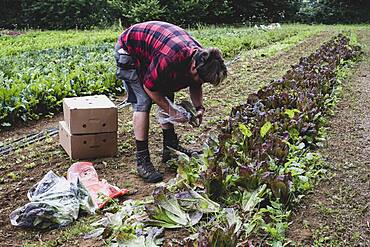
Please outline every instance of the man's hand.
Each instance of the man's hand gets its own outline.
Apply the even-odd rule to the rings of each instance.
[[[196,113],[195,115],[198,120],[198,126],[200,126],[202,122],[204,113],[205,112],[205,108],[202,106],[196,108]]]
[[[204,110],[200,110],[196,112],[196,117],[198,120],[198,126],[200,126],[202,122],[204,113]]]
[[[197,123],[193,125],[196,127],[199,127],[202,122],[205,109],[203,106],[203,97],[202,86],[200,85],[197,87],[190,87],[190,95],[193,105],[196,106],[195,109],[196,110],[195,117],[197,121],[193,121]]]

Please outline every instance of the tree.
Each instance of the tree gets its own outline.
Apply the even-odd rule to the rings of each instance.
[[[18,25],[19,20],[19,16],[22,11],[22,1],[20,0],[0,0],[0,27],[5,28],[16,28]]]
[[[370,22],[370,1],[366,0],[359,0],[355,1],[347,0],[301,0],[300,4],[300,8],[297,14],[297,19],[304,22],[325,23],[329,24],[338,23],[351,23]]]

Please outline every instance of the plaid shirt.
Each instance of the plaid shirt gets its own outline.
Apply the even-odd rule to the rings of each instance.
[[[153,91],[160,91],[165,93],[170,92],[174,92],[191,85],[192,80],[189,74],[192,56],[196,49],[201,48],[200,44],[185,31],[179,27],[165,22],[155,21],[151,21],[133,25],[122,33],[118,40],[118,44],[133,57],[136,58],[136,65],[140,79],[147,88]]]

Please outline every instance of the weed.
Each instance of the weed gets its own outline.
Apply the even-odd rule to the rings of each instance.
[[[23,245],[26,247],[54,247],[62,245],[69,241],[73,240],[73,239],[81,236],[81,235],[86,233],[92,230],[93,228],[90,224],[95,221],[97,219],[96,215],[76,222],[74,225],[66,227],[60,234],[57,239],[48,241],[41,244],[40,243],[36,244],[26,243]]]
[[[20,177],[14,172],[9,172],[7,175],[7,177],[13,181],[16,181],[20,179]]]
[[[37,166],[38,165],[34,162],[32,162],[30,163],[26,164],[23,166],[27,169],[31,169]]]

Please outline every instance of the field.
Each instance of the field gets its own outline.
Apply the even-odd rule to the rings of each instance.
[[[60,111],[60,103],[63,98],[68,96],[87,95],[100,93],[111,94],[123,92],[122,85],[115,80],[115,70],[114,59],[112,55],[112,47],[118,36],[119,32],[109,31],[93,32],[72,31],[68,32],[32,32],[16,37],[6,36],[1,38],[0,92],[2,107],[0,113],[0,121],[1,127],[8,127],[17,122],[37,119],[41,116]],[[227,58],[231,58],[244,49],[253,49],[282,41],[285,46],[303,39],[316,31],[306,26],[289,26],[284,31],[280,30],[268,32],[257,32],[252,29],[233,29],[221,28],[215,29],[215,33],[211,35],[210,30],[202,29],[192,31],[195,37],[206,46],[216,46],[221,48]]]
[[[244,27],[200,27],[188,31],[205,46],[216,46],[222,50],[228,63],[229,75],[226,81],[217,88],[205,86],[204,94],[206,110],[204,122],[199,129],[182,124],[177,128],[183,142],[191,148],[204,148],[206,155],[197,160],[183,158],[176,162],[177,171],[160,164],[162,140],[160,130],[152,113],[150,143],[154,162],[165,176],[167,191],[162,191],[162,199],[173,200],[173,196],[180,191],[198,191],[206,200],[208,210],[198,210],[203,216],[200,222],[193,225],[178,219],[189,213],[183,206],[171,221],[161,219],[159,226],[167,226],[164,235],[164,246],[194,246],[217,242],[221,246],[276,246],[292,245],[303,246],[368,246],[370,242],[369,212],[368,203],[369,190],[370,118],[369,106],[370,61],[368,56],[370,43],[369,26],[283,25],[281,29],[266,30]],[[64,97],[105,93],[118,102],[125,98],[121,83],[115,80],[115,68],[112,48],[121,30],[98,30],[94,31],[29,31],[16,36],[3,33],[0,37],[0,125],[0,147],[28,134],[55,127],[61,118],[61,102]],[[5,246],[103,246],[119,240],[123,233],[129,235],[136,229],[148,230],[143,224],[111,227],[104,241],[96,238],[84,239],[84,235],[95,228],[90,224],[104,217],[104,213],[80,218],[70,226],[49,231],[28,231],[10,226],[9,212],[27,203],[27,190],[50,170],[64,176],[69,166],[73,163],[59,146],[57,136],[50,137],[0,157],[0,207],[1,217],[0,238]],[[119,153],[115,158],[92,160],[100,177],[119,187],[130,189],[131,193],[118,203],[113,203],[111,210],[119,211],[123,202],[132,199],[142,203],[150,197],[156,185],[146,184],[137,177],[135,169],[133,132],[130,109],[126,107],[119,110]],[[327,42],[340,33],[347,35],[351,49],[339,39],[322,47]],[[259,101],[264,103],[263,115],[254,115]],[[148,205],[155,208],[162,203],[157,195]],[[202,238],[189,240],[185,244],[184,238],[199,232]],[[307,60],[301,60],[321,47],[321,52]],[[187,92],[180,92],[176,98],[187,99]],[[361,56],[356,49],[359,44],[365,54]],[[158,221],[158,216],[148,214],[149,219]],[[286,101],[285,94],[291,97]],[[201,145],[208,141],[208,146]]]

